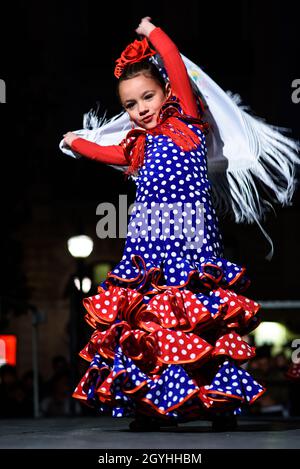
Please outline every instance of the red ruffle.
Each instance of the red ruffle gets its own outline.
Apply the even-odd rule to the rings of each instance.
[[[235,332],[231,332],[231,333],[224,335],[217,340],[214,350],[212,354],[214,356],[222,356],[222,355],[230,357],[232,359],[239,361],[247,361],[255,356],[255,348],[251,346],[246,342]]]

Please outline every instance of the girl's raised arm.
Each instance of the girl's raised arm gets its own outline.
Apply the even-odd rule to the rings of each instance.
[[[163,60],[170,82],[172,92],[179,100],[182,108],[185,113],[194,117],[199,118],[199,116],[196,101],[187,71],[178,49],[174,42],[169,37],[161,28],[157,27],[150,22],[151,17],[146,17],[141,20],[140,26],[136,30],[137,33],[146,36],[151,42]]]

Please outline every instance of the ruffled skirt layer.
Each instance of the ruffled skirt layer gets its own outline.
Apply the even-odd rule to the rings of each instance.
[[[125,278],[109,272],[105,281],[98,288],[98,294],[82,300],[86,311],[85,319],[94,330],[88,343],[80,353],[81,357],[89,362],[87,371],[74,391],[73,396],[102,412],[109,412],[115,417],[133,417],[137,411],[152,415],[184,421],[192,420],[211,413],[229,410],[239,414],[243,405],[250,405],[266,390],[252,378],[243,365],[255,355],[255,350],[242,337],[259,325],[258,312],[261,305],[241,294],[249,284],[245,274],[245,269],[222,258],[207,259],[195,269],[186,266],[180,271],[186,273],[178,285],[164,285],[165,268],[149,265],[141,255],[132,255],[133,276]]]

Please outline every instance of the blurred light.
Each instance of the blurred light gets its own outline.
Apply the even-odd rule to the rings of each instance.
[[[93,271],[93,279],[96,284],[100,283],[106,279],[108,273],[111,269],[112,267],[111,263],[106,262],[102,262],[95,265]]]
[[[78,277],[75,277],[74,279],[74,283],[77,289],[80,290],[80,281]]]
[[[88,257],[91,253],[93,249],[93,240],[89,237],[85,235],[78,235],[80,236],[75,236],[69,239],[68,242],[68,249],[71,255],[76,258],[84,258]]]
[[[90,291],[92,284],[92,282],[90,278],[86,277],[84,279],[83,277],[82,284],[82,290],[84,293],[88,293]]]
[[[78,277],[74,277],[74,283],[77,289],[80,291],[81,287],[83,293],[87,293],[90,291],[92,284],[92,282],[90,278],[86,277],[85,276],[82,280],[82,286],[80,286],[80,280]]]
[[[0,335],[0,366],[7,364],[15,366],[16,364],[16,357],[17,339],[15,335]]]
[[[276,349],[284,346],[288,340],[289,334],[288,330],[283,324],[276,322],[262,322],[253,333],[255,340],[255,346],[261,346],[267,344],[273,345]]]

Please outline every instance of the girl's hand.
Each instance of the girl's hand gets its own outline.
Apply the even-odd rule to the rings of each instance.
[[[66,137],[64,138],[64,142],[69,146],[71,147],[71,145],[73,141],[74,140],[80,137],[76,134],[72,132],[68,132],[62,136]]]
[[[139,25],[137,29],[135,30],[137,34],[142,35],[148,37],[153,29],[155,29],[155,25],[154,25],[149,21],[151,21],[151,17],[147,16],[147,17],[142,18]]]

